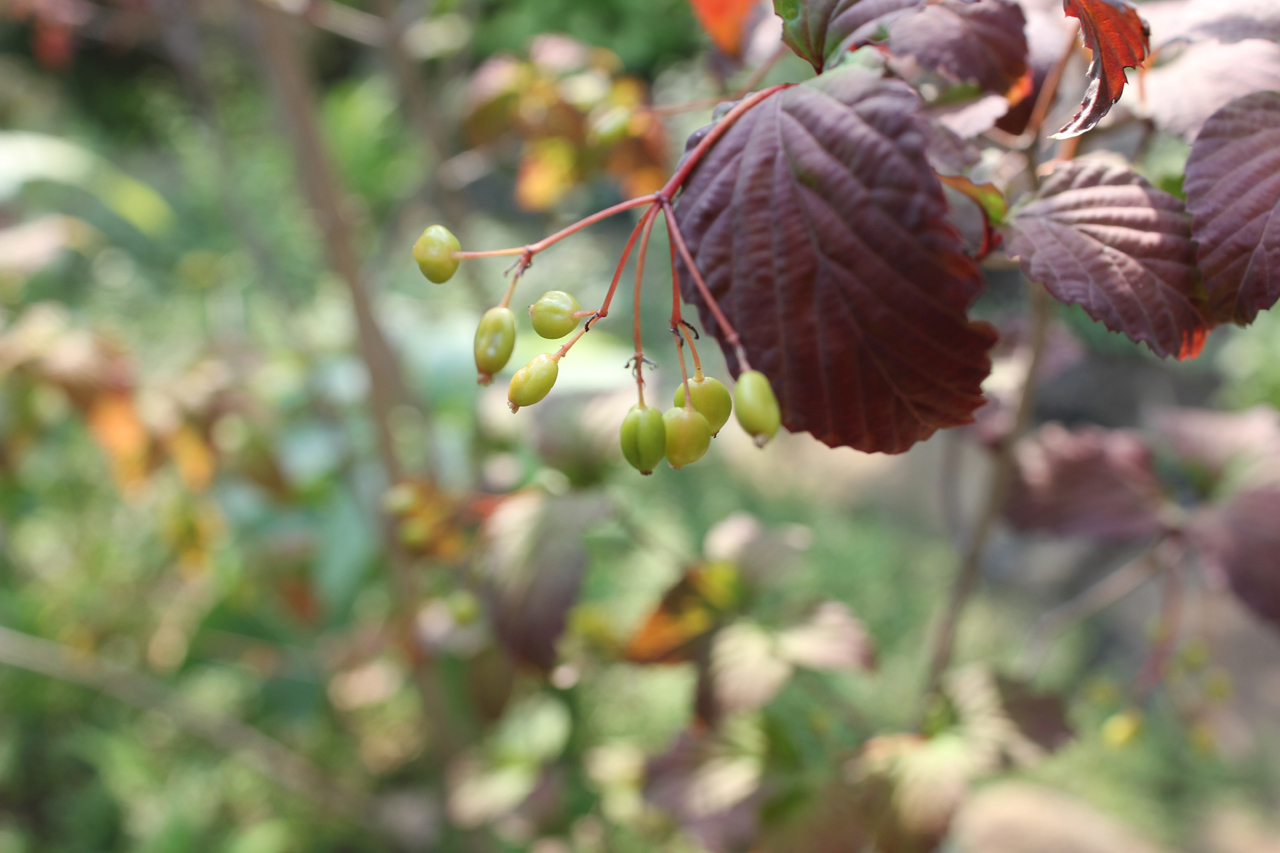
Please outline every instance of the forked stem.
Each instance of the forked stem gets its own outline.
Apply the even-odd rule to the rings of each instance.
[[[726,341],[733,346],[739,362],[741,370],[745,371],[751,368],[737,332],[725,316],[710,291],[697,267],[678,226],[669,201],[663,199],[662,206],[672,240],[688,268],[697,288],[711,311]]]

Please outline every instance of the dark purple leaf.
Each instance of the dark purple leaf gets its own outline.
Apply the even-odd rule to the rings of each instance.
[[[914,57],[923,67],[957,81],[975,82],[987,91],[1003,95],[1016,94],[1019,101],[1026,93],[1026,84],[1028,44],[1024,30],[1026,21],[1021,8],[1010,0],[939,0],[912,14],[903,15],[889,23],[887,48],[893,55]]]
[[[1220,509],[1209,510],[1196,523],[1193,535],[1208,566],[1224,574],[1234,593],[1260,617],[1280,627],[1280,487],[1254,489],[1241,492]]]
[[[1067,708],[1062,696],[1055,693],[1043,693],[1033,690],[1030,685],[1021,681],[997,676],[995,683],[1000,695],[1003,711],[1021,736],[1048,753],[1052,753],[1061,749],[1074,739],[1074,730],[1067,718]]]
[[[783,42],[821,73],[832,57],[855,46],[871,41],[896,17],[923,7],[928,0],[774,0],[774,8],[784,23]]]
[[[1280,299],[1280,92],[1260,92],[1235,101],[1212,116],[1194,144],[1186,170],[1187,207],[1193,215],[1193,235],[1198,243],[1198,258],[1213,315],[1219,319],[1248,325],[1260,311],[1268,309]]]
[[[1062,535],[1081,535],[1104,540],[1130,540],[1150,537],[1160,532],[1163,502],[1160,486],[1152,470],[1152,452],[1140,436],[1133,432],[1089,427],[1070,432],[1058,424],[1049,424],[1020,443],[1017,449],[1017,474],[1005,506],[1005,517],[1018,529]]]
[[[1228,45],[1212,42],[1186,47],[1171,61],[1161,65],[1146,74],[1141,87],[1141,105],[1133,109],[1141,114],[1149,115],[1160,128],[1190,140],[1195,138],[1211,115],[1237,98],[1261,91],[1280,89],[1280,43],[1254,39]],[[1139,99],[1127,93],[1124,103]]]
[[[1195,252],[1189,220],[1178,198],[1156,189],[1129,168],[1097,162],[1075,161],[1061,164],[1043,184],[1036,198],[1017,213],[1008,245],[1010,254],[1019,256],[1027,277],[1043,283],[1056,298],[1067,304],[1080,304],[1089,316],[1113,330],[1145,344],[1162,357],[1194,358],[1202,348],[1210,326],[1199,306]]]
[[[1080,109],[1068,124],[1053,136],[1059,139],[1074,137],[1093,129],[1120,97],[1126,84],[1125,69],[1140,67],[1150,52],[1149,33],[1146,25],[1133,6],[1125,0],[1063,0],[1067,15],[1080,19],[1085,45],[1093,52],[1088,71],[1090,83]]]
[[[479,565],[485,586],[487,603],[494,630],[504,649],[517,661],[548,670],[557,662],[556,644],[565,627],[568,611],[576,601],[586,563],[581,534],[611,513],[610,503],[598,494],[582,492],[560,498],[548,498],[533,493],[508,499],[490,518],[482,530],[483,550]]]
[[[989,325],[969,322],[967,310],[984,285],[950,222],[941,186],[924,156],[929,130],[917,113],[919,98],[905,85],[853,68],[843,68],[770,97],[742,116],[695,168],[678,202],[677,220],[712,293],[740,335],[750,363],[771,379],[788,430],[811,432],[830,446],[850,446],[863,451],[901,452],[940,429],[969,422],[982,401],[981,384],[990,368],[987,352],[996,338]],[[685,300],[698,306],[704,327],[719,338],[734,376],[739,362],[684,268],[680,284]]]

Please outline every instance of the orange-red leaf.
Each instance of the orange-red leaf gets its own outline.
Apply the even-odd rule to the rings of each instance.
[[[753,10],[759,5],[758,0],[689,0],[700,23],[720,50],[732,57],[740,57],[743,44],[743,35],[749,18]]]
[[[725,562],[690,568],[681,580],[667,591],[660,603],[631,638],[624,650],[624,658],[635,663],[676,663],[691,660],[698,641],[706,638],[719,627],[726,612],[733,608],[741,597],[740,579],[735,569]]]
[[[1122,94],[1126,82],[1125,69],[1140,67],[1150,52],[1150,36],[1148,26],[1132,5],[1124,0],[1064,0],[1065,14],[1080,19],[1085,45],[1094,53],[1087,72],[1091,81],[1080,109],[1069,123],[1056,134],[1054,138],[1063,139],[1081,135],[1096,126]]]

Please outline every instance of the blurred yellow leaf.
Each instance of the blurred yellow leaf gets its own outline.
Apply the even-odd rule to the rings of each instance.
[[[210,485],[216,470],[216,459],[212,450],[202,436],[189,425],[184,425],[164,439],[166,450],[173,461],[184,484],[193,492],[202,492]]]
[[[94,437],[112,459],[114,473],[121,490],[128,491],[134,489],[144,481],[147,471],[147,460],[150,442],[148,433],[139,416],[131,396],[124,392],[108,392],[98,396],[90,406],[87,417],[89,428]]]
[[[517,201],[521,208],[532,211],[547,210],[556,204],[572,187],[576,178],[576,152],[572,144],[563,138],[554,137],[530,142],[527,146],[518,172],[516,193]]]

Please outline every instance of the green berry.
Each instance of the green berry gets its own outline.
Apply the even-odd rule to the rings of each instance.
[[[529,310],[534,330],[541,337],[554,340],[566,336],[577,327],[580,319],[573,314],[581,309],[574,296],[562,291],[549,291],[542,296]]]
[[[745,431],[753,437],[757,446],[763,447],[776,433],[780,424],[780,410],[772,388],[767,377],[758,371],[750,370],[744,372],[739,376],[734,395],[735,409],[739,423]]]
[[[515,344],[516,327],[514,314],[506,307],[494,307],[485,312],[476,331],[474,347],[475,360],[479,375],[479,383],[486,386],[492,381],[493,375],[502,370],[509,360]]]
[[[555,383],[558,373],[558,361],[548,354],[540,354],[513,375],[509,387],[509,406],[514,414],[520,407],[533,405],[546,397]]]
[[[695,409],[687,407],[678,407],[668,410],[663,416],[666,438],[666,456],[671,467],[678,469],[698,461],[709,449],[711,437],[711,430],[706,418]]]
[[[632,407],[623,422],[620,437],[622,452],[628,463],[645,475],[651,474],[654,468],[666,455],[666,428],[663,415],[658,409],[638,406]]]
[[[703,415],[708,421],[713,438],[729,419],[733,407],[731,394],[721,382],[711,377],[699,376],[689,380],[688,384],[695,409]],[[675,407],[683,407],[685,400],[685,390],[683,382],[677,388],[674,401]]]
[[[413,255],[423,275],[434,283],[441,284],[447,282],[457,271],[460,261],[451,254],[460,250],[460,245],[456,237],[441,225],[432,225],[426,229],[414,244]]]

